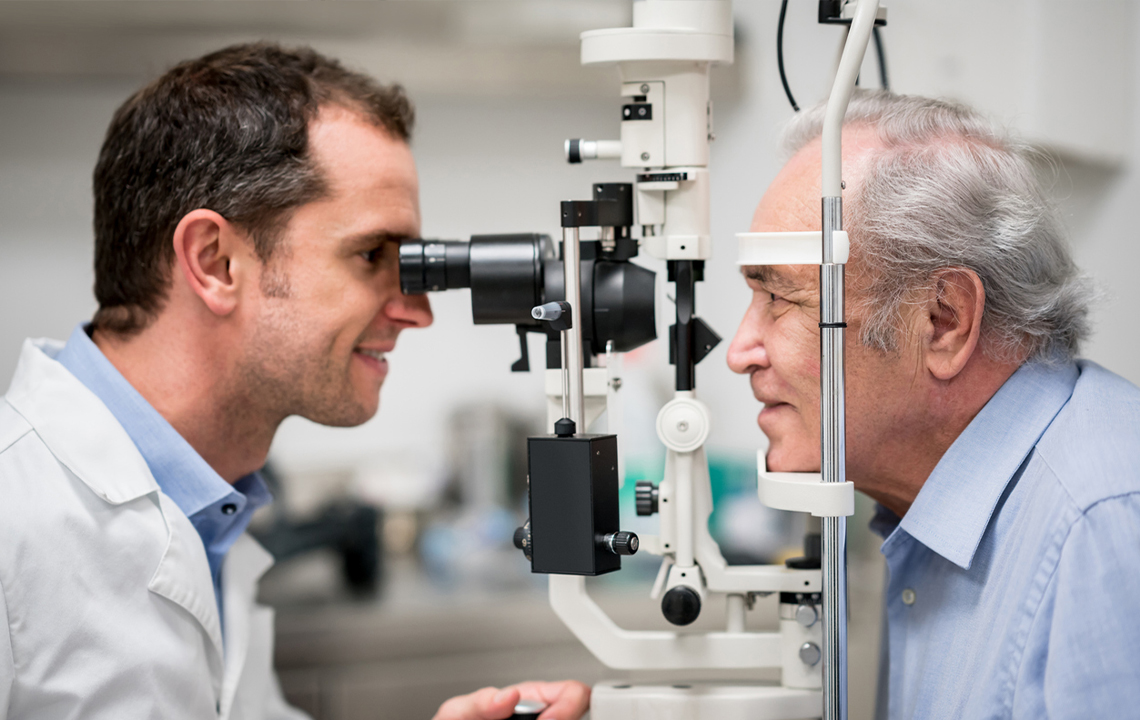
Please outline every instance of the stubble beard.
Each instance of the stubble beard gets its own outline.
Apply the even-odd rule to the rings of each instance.
[[[242,403],[248,407],[260,409],[260,414],[277,423],[292,415],[298,415],[318,424],[340,427],[358,426],[375,415],[375,405],[370,407],[358,397],[351,375],[353,358],[351,352],[343,359],[336,354],[334,338],[309,339],[303,332],[304,324],[286,313],[276,313],[271,317],[262,320],[248,343],[237,377],[241,386]]]

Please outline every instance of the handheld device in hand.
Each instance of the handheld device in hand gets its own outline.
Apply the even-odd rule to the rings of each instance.
[[[509,720],[538,720],[539,714],[547,707],[542,703],[535,700],[521,699],[515,708],[514,713]]]

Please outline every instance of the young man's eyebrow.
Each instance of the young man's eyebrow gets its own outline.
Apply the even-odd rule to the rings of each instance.
[[[410,236],[405,234],[386,231],[377,231],[359,234],[346,237],[343,241],[344,246],[351,248],[369,248],[376,247],[386,242],[399,242],[410,239]]]

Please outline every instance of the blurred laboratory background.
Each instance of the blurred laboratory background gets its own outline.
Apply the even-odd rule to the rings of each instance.
[[[133,91],[174,63],[235,42],[259,39],[310,45],[385,80],[404,83],[418,108],[413,145],[420,173],[424,237],[451,239],[501,232],[559,233],[559,200],[588,198],[594,182],[631,181],[615,162],[568,166],[563,157],[564,139],[617,137],[620,102],[616,70],[579,66],[579,32],[630,24],[630,0],[407,0],[399,2],[0,0],[0,377],[10,378],[24,337],[63,337],[93,314],[90,176],[104,131],[115,108]],[[546,603],[544,578],[535,576],[509,539],[525,513],[525,436],[542,431],[545,403],[541,373],[511,373],[519,346],[510,326],[473,327],[467,290],[432,296],[435,325],[400,337],[377,417],[359,428],[333,430],[294,417],[280,427],[267,470],[279,500],[256,519],[255,531],[279,561],[262,582],[262,600],[277,607],[277,663],[287,696],[318,719],[427,718],[450,695],[526,679],[626,677],[601,665],[565,631]],[[1048,155],[1039,170],[1064,210],[1078,261],[1103,291],[1085,356],[1140,384],[1140,336],[1134,310],[1140,303],[1136,206],[1140,199],[1140,151],[1135,142],[1137,4],[1129,0],[896,0],[883,34],[892,90],[964,100],[1012,126]],[[762,508],[755,496],[755,452],[765,445],[747,380],[728,371],[724,353],[750,296],[735,267],[735,233],[747,230],[755,205],[781,165],[780,127],[793,114],[780,84],[774,47],[780,0],[737,0],[736,63],[713,71],[714,128],[712,193],[715,254],[698,289],[698,312],[725,340],[698,366],[698,394],[711,408],[714,425],[708,442],[716,506],[710,525],[732,563],[777,562],[800,552],[803,518]],[[623,528],[652,533],[654,524],[633,515],[633,482],[661,477],[664,453],[653,420],[672,390],[667,347],[659,340],[624,358],[619,430],[624,463]],[[870,718],[875,694],[883,571],[877,539],[866,530],[871,504],[862,496],[851,534],[851,718]],[[790,0],[784,43],[789,80],[802,106],[825,98],[842,31],[815,23],[816,2]],[[641,554],[591,585],[602,606],[627,628],[665,627],[648,593],[657,565]],[[658,271],[659,336],[666,336],[672,308],[660,264],[643,257],[637,261]],[[758,601],[748,617],[756,627],[775,626],[775,598]],[[874,53],[869,51],[863,85],[878,84]],[[697,626],[720,623],[713,610]]]

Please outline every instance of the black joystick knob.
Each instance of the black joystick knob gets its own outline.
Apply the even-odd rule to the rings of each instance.
[[[694,590],[686,586],[675,586],[664,594],[661,605],[664,617],[672,624],[682,626],[691,624],[699,616],[701,608],[701,600],[699,594]]]
[[[658,512],[659,488],[650,481],[643,481],[636,482],[635,491],[635,496],[636,514],[639,516],[650,516]]]
[[[571,437],[575,435],[576,431],[576,426],[574,422],[568,418],[562,418],[555,422],[555,435],[560,438],[565,437]]]
[[[603,545],[611,552],[616,555],[632,555],[636,553],[639,547],[639,539],[637,535],[631,532],[624,531],[620,531],[615,533],[609,533],[603,537]]]
[[[522,550],[527,560],[532,560],[531,545],[531,532],[529,519],[524,525],[516,529],[513,538],[513,543],[516,548]]]

